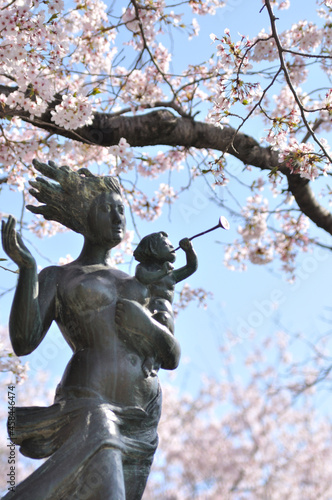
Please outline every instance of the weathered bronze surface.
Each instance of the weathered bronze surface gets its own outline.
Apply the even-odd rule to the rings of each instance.
[[[44,164],[34,161],[35,168],[53,183],[40,176],[33,182],[31,192],[43,205],[26,207],[33,212],[41,214],[47,219],[54,220],[84,235],[84,244],[80,256],[68,265],[47,267],[37,276],[36,262],[16,231],[13,217],[2,223],[2,241],[5,252],[18,266],[20,272],[9,323],[12,346],[17,355],[27,355],[37,348],[54,320],[73,352],[56,392],[54,403],[51,407],[16,408],[16,429],[13,438],[24,455],[36,458],[50,457],[42,466],[5,496],[5,500],[56,500],[65,499],[106,500],[138,500],[142,497],[158,441],[157,430],[161,407],[161,392],[157,375],[159,368],[174,370],[179,363],[180,347],[174,335],[172,304],[175,284],[193,273],[197,267],[197,258],[188,239],[181,240],[180,245],[187,254],[187,265],[175,271],[170,263],[175,261],[174,250],[164,233],[159,233],[159,244],[149,258],[141,258],[134,277],[108,266],[109,251],[123,240],[126,225],[123,201],[117,180],[110,177],[96,177],[84,168],[75,173],[67,167],[56,167],[54,163]]]

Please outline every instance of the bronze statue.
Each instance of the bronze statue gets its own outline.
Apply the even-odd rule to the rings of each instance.
[[[31,211],[43,215],[45,219],[57,221],[84,236],[84,244],[79,258],[67,265],[47,267],[37,275],[36,262],[15,229],[15,218],[9,217],[7,223],[2,222],[2,241],[5,252],[19,266],[19,277],[9,321],[10,336],[14,352],[20,356],[29,354],[39,345],[54,319],[73,353],[56,391],[54,403],[51,407],[16,408],[16,427],[13,439],[24,455],[35,458],[51,457],[31,475],[5,496],[5,500],[58,500],[62,499],[109,500],[138,500],[142,497],[158,441],[157,430],[161,407],[161,394],[157,373],[160,368],[174,370],[179,363],[180,349],[171,326],[159,318],[166,308],[172,320],[171,302],[175,283],[192,273],[197,267],[196,256],[189,241],[183,240],[190,272],[186,267],[175,271],[165,266],[163,278],[160,273],[152,279],[146,278],[148,271],[137,272],[137,277],[132,277],[108,265],[109,251],[123,240],[126,220],[119,183],[115,178],[94,176],[86,168],[74,173],[69,167],[56,167],[54,163],[44,164],[34,160],[35,169],[54,182],[38,177],[32,184],[31,194],[43,205],[26,207]],[[169,278],[173,283],[162,283]],[[158,307],[152,302],[160,300]]]

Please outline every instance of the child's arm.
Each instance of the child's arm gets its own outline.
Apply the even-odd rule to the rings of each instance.
[[[193,248],[191,241],[187,238],[183,238],[179,243],[180,247],[185,251],[187,261],[186,265],[179,269],[173,271],[173,275],[176,283],[180,282],[188,277],[196,271],[198,266],[198,261],[197,256]]]
[[[165,276],[171,271],[172,271],[173,267],[169,262],[165,262],[158,270],[150,270],[142,264],[138,264],[135,271],[135,276],[137,280],[146,285],[148,285],[154,282],[159,280]]]

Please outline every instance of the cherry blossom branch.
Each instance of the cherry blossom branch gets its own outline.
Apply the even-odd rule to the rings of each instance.
[[[315,131],[319,128],[322,123],[324,123],[324,120],[320,119],[319,119],[313,124],[312,129],[314,131]],[[302,141],[304,143],[308,141],[311,135],[309,131],[308,130]]]
[[[0,298],[1,298],[8,294],[9,293],[11,293],[14,289],[15,291],[16,285],[12,287],[8,289],[7,289],[1,293],[0,294]]]
[[[257,103],[254,104],[254,105],[248,114],[243,118],[240,117],[242,121],[235,131],[234,137],[236,136],[244,125],[247,120],[254,114],[255,110],[259,107],[261,108],[261,104],[269,89],[273,86],[281,71],[281,67],[275,74],[268,86],[266,87],[262,93],[262,94]],[[233,141],[231,142],[232,146],[233,146]]]
[[[231,127],[218,128],[213,125],[187,118],[174,116],[169,110],[161,109],[144,115],[128,116],[114,116],[103,113],[95,113],[92,125],[86,126],[74,131],[63,129],[54,124],[49,113],[44,114],[41,118],[30,118],[28,112],[16,110],[11,110],[13,115],[19,116],[24,120],[46,130],[80,142],[108,147],[113,145],[117,145],[123,136],[132,146],[143,147],[149,145],[183,146],[187,148],[194,147],[200,149],[212,149],[233,155],[245,164],[254,166],[263,170],[271,170],[276,168],[283,174],[287,176],[289,187],[300,209],[317,225],[332,235],[332,215],[318,203],[310,187],[308,180],[291,173],[289,169],[278,161],[278,153],[269,147],[262,147],[254,138],[239,132],[235,135],[235,129]]]
[[[11,6],[12,5],[17,1],[15,0],[11,0],[8,4],[1,8],[0,10],[4,10]]]
[[[325,59],[330,60],[331,58],[331,56],[329,55],[313,54],[306,53],[302,52],[295,51],[291,49],[287,49],[283,48],[283,52],[289,53],[293,55],[297,55],[302,57],[316,59]]]
[[[277,48],[279,56],[281,67],[284,73],[287,84],[298,106],[303,122],[314,141],[315,141],[326,157],[332,164],[332,158],[328,153],[326,149],[316,136],[306,118],[304,108],[292,83],[286,63],[284,59],[284,50],[281,44],[278,34],[275,21],[277,20],[273,12],[271,5],[270,0],[265,0],[265,4],[267,8],[270,20],[271,28],[272,32]]]
[[[136,0],[131,0],[132,5],[133,4],[138,22],[140,30],[140,33],[143,41],[144,47],[148,53],[151,61],[156,68],[157,72],[161,75],[164,81],[169,87],[175,98],[176,94],[176,93],[172,85],[166,76],[166,75],[161,69],[159,65],[156,61],[151,51],[145,36],[143,25],[139,14],[139,8],[137,4]],[[181,111],[181,116],[189,116],[183,111]],[[181,109],[181,106],[179,106],[178,109]]]

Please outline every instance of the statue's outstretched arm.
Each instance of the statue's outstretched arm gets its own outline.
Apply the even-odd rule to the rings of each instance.
[[[19,356],[31,353],[39,344],[45,335],[54,317],[56,267],[50,267],[41,272],[38,280],[36,263],[32,255],[25,245],[21,237],[15,230],[16,219],[10,215],[7,222],[2,221],[2,242],[3,248],[7,255],[16,263],[19,268],[19,277],[10,315],[9,325],[9,329],[12,346],[15,353]]]

